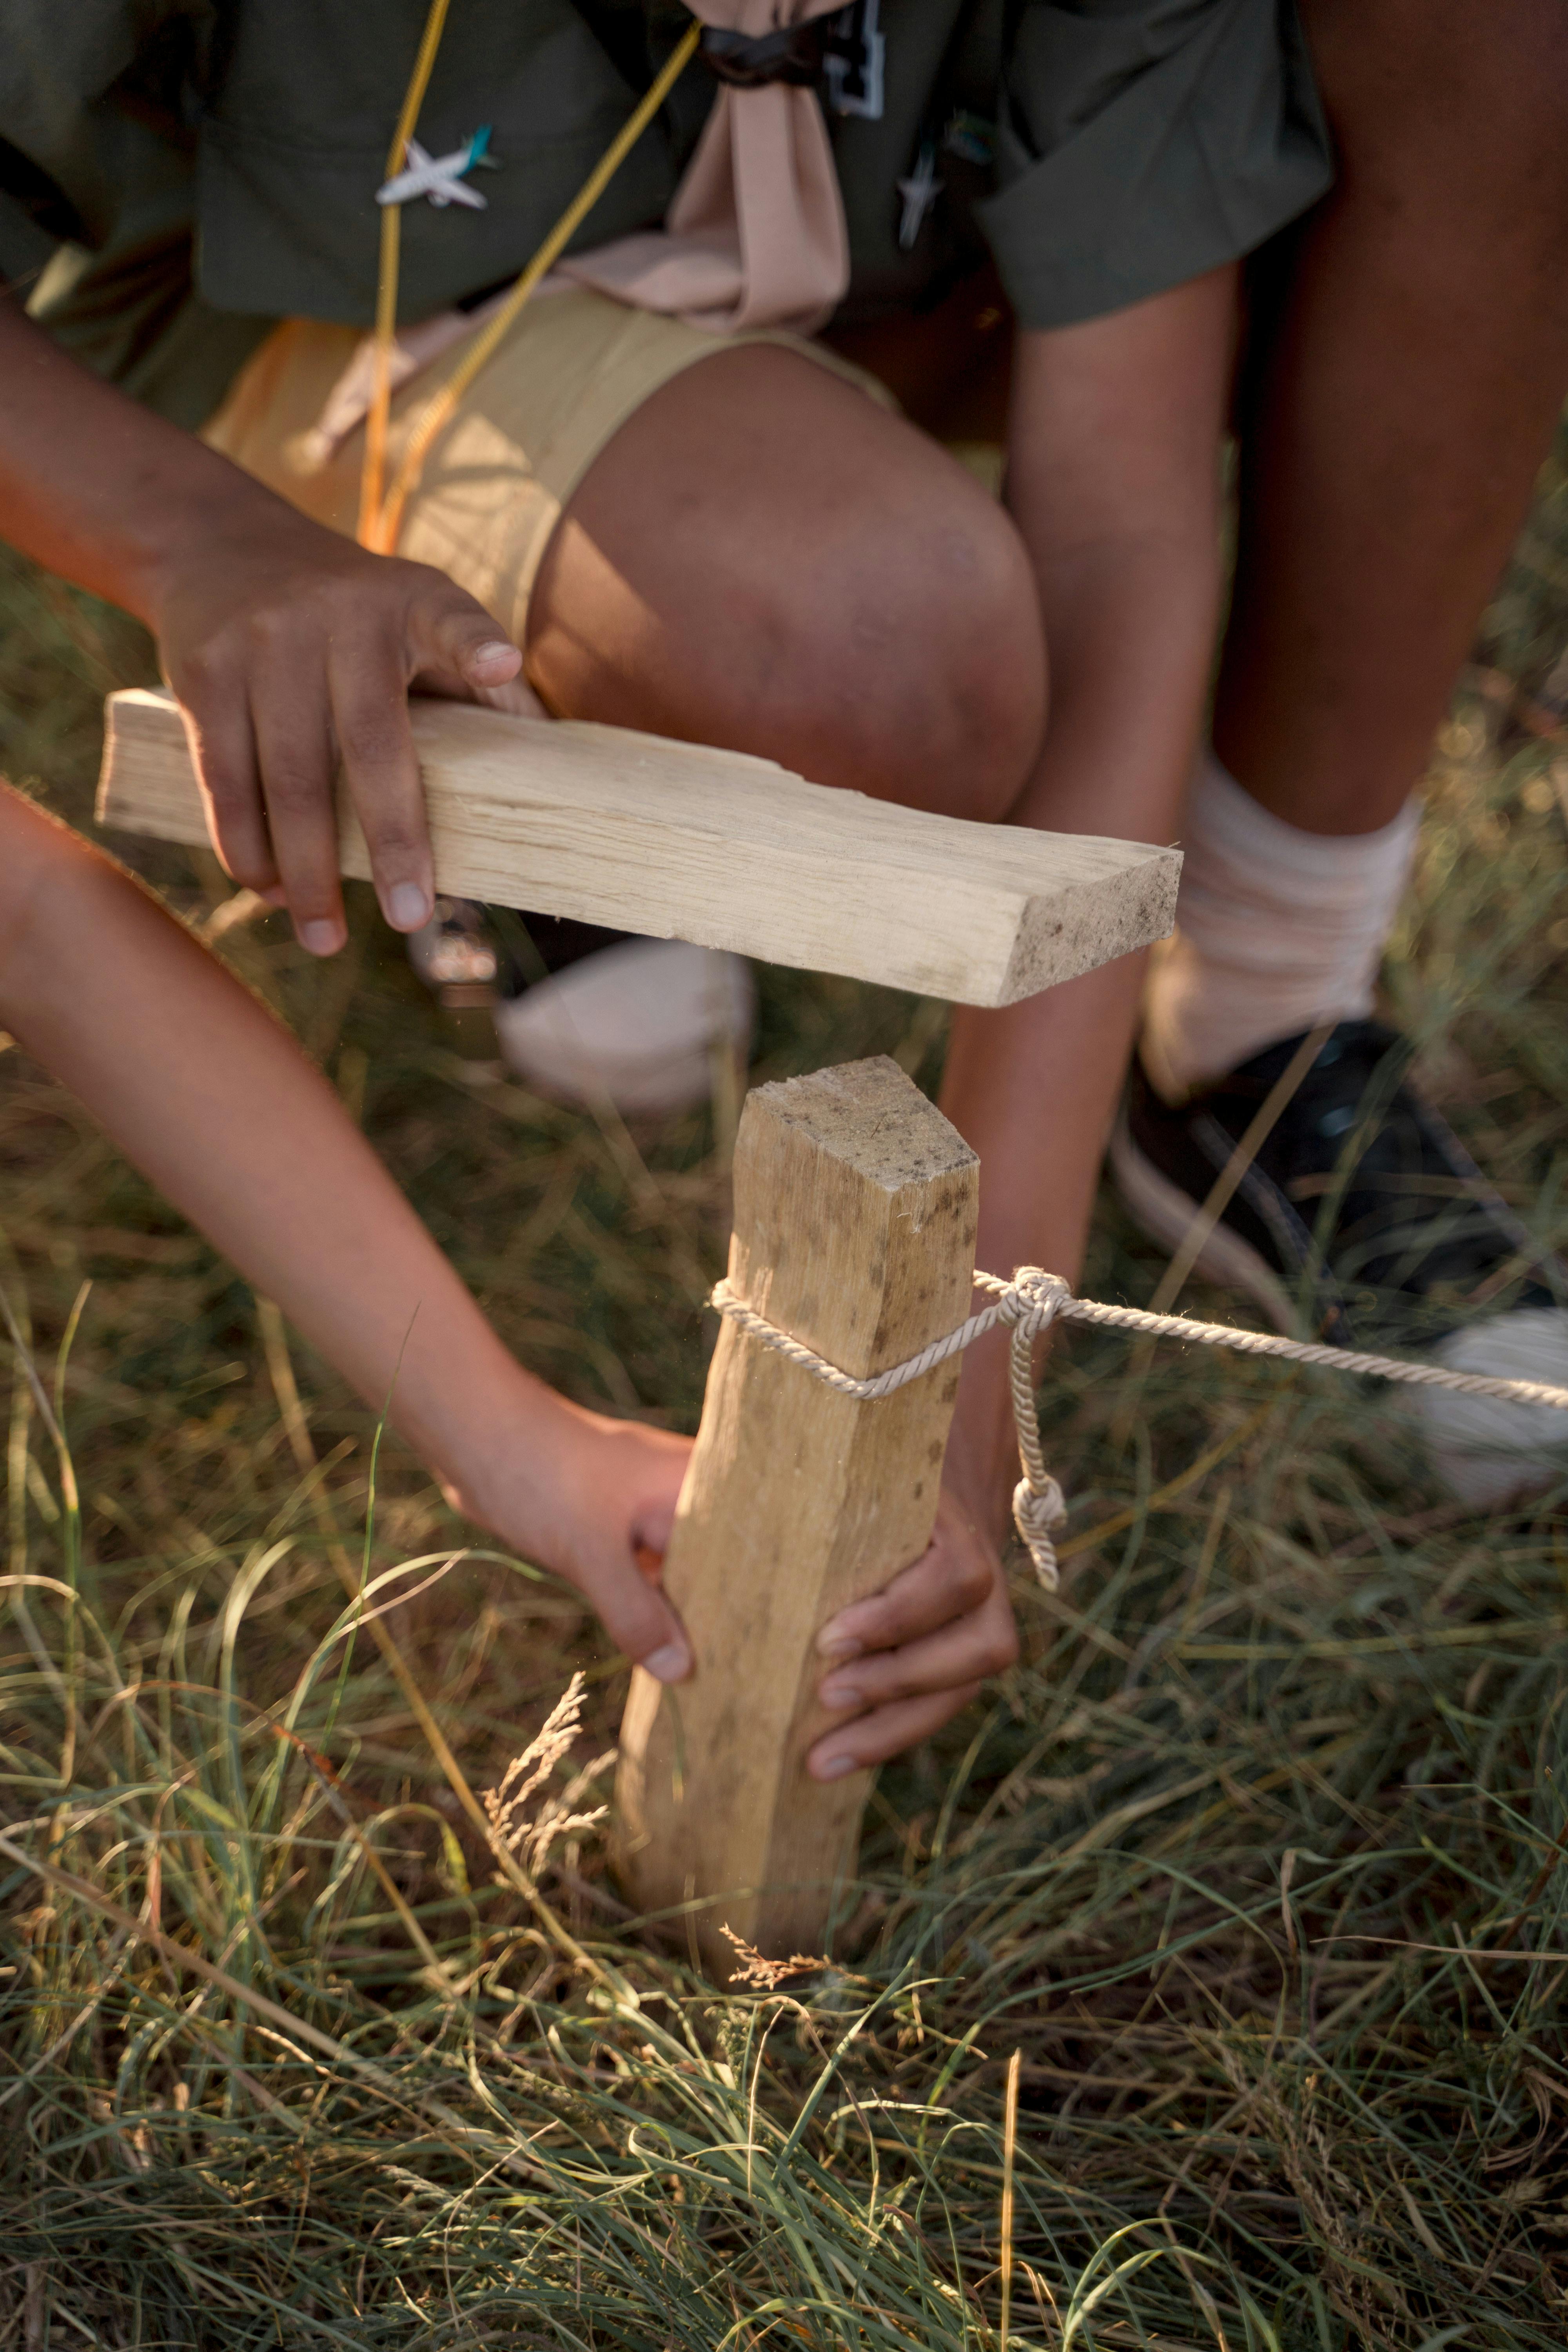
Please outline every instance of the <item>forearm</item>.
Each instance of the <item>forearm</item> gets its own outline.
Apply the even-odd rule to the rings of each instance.
[[[10,299],[0,297],[0,535],[52,571],[125,608],[153,628],[183,548],[223,533],[229,520],[243,517],[251,528],[273,514],[285,524],[291,518],[281,501],[195,437],[145,410],[68,357]]]
[[[563,1444],[580,1415],[516,1365],[321,1077],[268,1012],[139,887],[79,839],[5,791],[0,803],[0,1024],[79,1098],[137,1165],[376,1407],[392,1395],[392,1418],[424,1458],[487,1507],[487,1486],[501,1466]]]

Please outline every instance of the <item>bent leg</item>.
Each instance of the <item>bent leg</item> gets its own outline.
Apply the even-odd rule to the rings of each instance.
[[[1318,1022],[1367,1017],[1381,953],[1405,890],[1412,829],[1401,817],[1524,509],[1568,382],[1568,21],[1556,0],[1306,0],[1306,18],[1340,156],[1337,189],[1283,249],[1266,256],[1258,288],[1271,314],[1256,326],[1243,417],[1238,571],[1213,723],[1218,761],[1188,810],[1189,862],[1176,949],[1157,964],[1145,1019],[1144,1066],[1172,1102]]]
[[[1041,759],[1011,821],[1145,840],[1168,840],[1175,831],[1203,718],[1221,593],[1218,456],[1229,383],[1235,305],[1234,272],[1217,270],[1107,319],[1020,338],[1015,388],[1008,493],[1037,571],[1054,664],[1053,709]],[[1132,955],[1003,1011],[956,1010],[942,1104],[983,1159],[979,1263],[1002,1274],[1031,1262],[1077,1280],[1107,1135],[1132,1042],[1144,958]],[[1005,1509],[1014,1450],[1005,1344],[985,1342],[968,1356],[960,1391],[953,1444],[976,1511]]]
[[[542,562],[531,601],[527,641],[529,677],[559,714],[616,723],[768,756],[814,780],[952,814],[993,820],[1011,807],[1034,763],[1044,727],[1047,669],[1037,597],[1026,550],[1013,524],[952,458],[841,376],[785,348],[752,344],[703,360],[660,386],[600,452],[571,499]]]
[[[1452,1367],[1556,1381],[1568,1373],[1568,1317],[1521,1264],[1517,1225],[1415,1097],[1394,1090],[1392,1040],[1373,1020],[1373,980],[1401,897],[1413,827],[1399,821],[1524,508],[1568,381],[1568,25],[1557,0],[1302,0],[1342,168],[1338,186],[1290,254],[1279,321],[1261,341],[1243,436],[1242,524],[1236,599],[1214,720],[1219,759],[1193,804],[1177,950],[1156,966],[1143,1049],[1152,1093],[1135,1105],[1122,1156],[1130,1206],[1167,1243],[1199,1213],[1202,1193],[1263,1093],[1300,1049],[1297,1098],[1280,1113],[1254,1171],[1279,1202],[1316,1197],[1327,1139],[1344,1138],[1340,1209],[1325,1197],[1309,1255],[1290,1243],[1288,1223],[1225,1213],[1229,1266],[1280,1318],[1315,1284],[1314,1312],[1372,1345],[1429,1348]],[[1432,1416],[1426,1425],[1435,1475],[1469,1503],[1497,1502],[1546,1477],[1531,1428]],[[1314,1059],[1309,1043],[1321,1024],[1333,1031]]]
[[[1263,362],[1255,412],[1244,423],[1242,524],[1233,613],[1216,702],[1214,740],[1221,761],[1255,798],[1293,826],[1337,835],[1385,827],[1419,778],[1458,672],[1523,514],[1568,384],[1568,17],[1557,0],[1305,0],[1304,16],[1339,152],[1340,184],[1300,237],[1281,320]]]

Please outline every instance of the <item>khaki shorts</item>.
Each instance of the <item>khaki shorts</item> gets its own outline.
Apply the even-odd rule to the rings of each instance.
[[[771,343],[798,352],[892,407],[891,396],[873,377],[813,341],[777,331],[717,335],[575,289],[537,297],[468,389],[457,417],[428,454],[419,485],[405,511],[397,551],[441,569],[472,593],[521,644],[533,581],[561,512],[592,462],[623,424],[664,383],[706,357],[747,343]],[[356,529],[364,436],[361,425],[323,462],[301,470],[295,450],[318,419],[362,339],[356,329],[296,320],[279,326],[250,360],[202,436],[310,517],[351,537]],[[393,479],[413,419],[459,362],[465,345],[458,344],[400,389],[393,402],[387,480]]]

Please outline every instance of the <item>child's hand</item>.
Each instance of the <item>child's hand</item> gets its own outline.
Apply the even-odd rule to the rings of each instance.
[[[423,795],[407,710],[409,687],[518,708],[521,655],[474,599],[433,567],[367,552],[241,480],[228,518],[195,534],[162,564],[154,622],[166,675],[183,710],[218,855],[234,879],[289,907],[300,942],[314,954],[332,954],[345,939],[338,873],[332,782],[340,761],[366,838],[381,908],[395,929],[416,930],[433,912],[433,879]]]
[[[691,1645],[657,1580],[689,1458],[691,1441],[634,1423],[619,1423],[551,1401],[564,1414],[545,1463],[524,1462],[487,1479],[484,1496],[455,1482],[447,1490],[457,1507],[490,1528],[521,1554],[552,1569],[578,1589],[617,1647],[662,1682],[682,1681],[692,1670]]]
[[[199,439],[145,410],[64,354],[0,287],[0,509],[6,540],[53,570],[132,611],[157,637],[169,682],[183,707],[218,851],[235,879],[289,905],[304,946],[331,954],[343,940],[332,787],[340,760],[367,839],[378,897],[394,929],[417,930],[433,911],[432,864],[405,699],[411,686],[476,698],[519,678],[522,656],[484,608],[435,568],[371,553],[301,515]]]
[[[845,1721],[816,1741],[806,1760],[814,1777],[826,1780],[887,1759],[931,1735],[977,1695],[984,1680],[1015,1662],[1019,1647],[997,1549],[974,1514],[944,1486],[931,1542],[921,1557],[879,1591],[843,1611],[818,1633],[817,1652],[831,1662],[817,1693],[824,1706],[844,1716]]]

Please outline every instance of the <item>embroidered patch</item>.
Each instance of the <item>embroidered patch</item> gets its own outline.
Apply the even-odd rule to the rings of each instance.
[[[886,37],[879,28],[879,0],[854,0],[830,19],[823,58],[828,110],[840,116],[879,121],[883,114]]]

